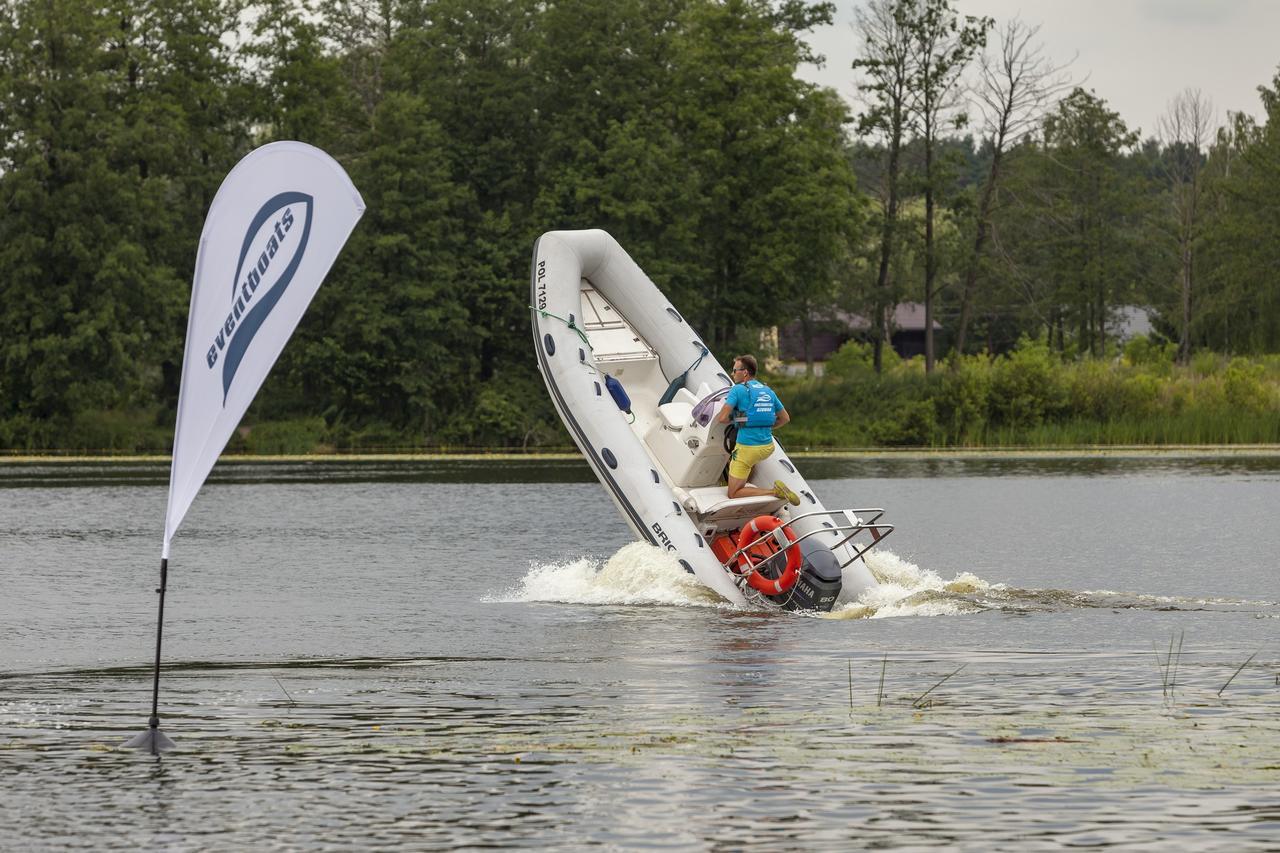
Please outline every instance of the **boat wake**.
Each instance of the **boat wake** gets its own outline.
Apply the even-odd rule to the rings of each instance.
[[[631,542],[606,560],[584,557],[562,563],[533,564],[515,589],[494,598],[503,601],[635,606],[654,605],[734,608],[683,569],[674,554],[645,543]],[[882,585],[855,599],[839,599],[829,618],[860,618],[908,615],[951,615],[985,609],[964,597],[992,586],[971,574],[963,573],[951,581],[943,581],[937,574],[920,568],[885,550],[867,555],[868,565]]]
[[[991,582],[965,571],[948,580],[883,548],[868,553],[864,560],[880,585],[856,597],[840,597],[830,613],[812,615],[834,619],[862,619],[910,616],[948,616],[998,611],[1016,614],[1098,608],[1154,610],[1222,610],[1257,609],[1263,618],[1274,618],[1280,602],[1162,596],[1105,590],[1077,591],[1050,589],[1024,589]],[[643,542],[633,542],[606,559],[585,557],[561,563],[535,563],[514,589],[493,597],[494,601],[626,606],[675,606],[735,609],[682,568],[673,554]]]
[[[625,546],[606,560],[584,557],[564,563],[534,564],[515,590],[499,597],[502,601],[547,602],[601,605],[656,605],[733,607],[683,569],[674,554],[643,542],[634,542]]]

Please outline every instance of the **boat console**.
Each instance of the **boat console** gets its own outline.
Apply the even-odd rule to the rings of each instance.
[[[725,426],[713,418],[701,425],[692,415],[699,398],[687,389],[680,389],[671,402],[656,407],[657,416],[643,437],[654,458],[668,474],[672,482],[685,489],[693,489],[712,486],[718,483],[729,460],[730,451],[725,447]]]

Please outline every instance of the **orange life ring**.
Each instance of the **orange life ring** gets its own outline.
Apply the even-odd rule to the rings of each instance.
[[[780,526],[785,535],[793,544],[785,549],[787,556],[785,568],[780,577],[776,579],[766,578],[758,571],[745,550],[739,557],[739,566],[743,572],[750,572],[746,575],[748,584],[754,589],[768,595],[777,595],[789,591],[796,583],[800,574],[801,556],[796,537],[791,528],[776,517],[769,515],[763,515],[755,518],[742,528],[737,543],[739,549],[746,549],[752,545],[765,542],[767,537]]]

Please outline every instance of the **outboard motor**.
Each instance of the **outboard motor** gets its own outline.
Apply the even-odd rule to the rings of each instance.
[[[834,553],[826,546],[817,541],[817,537],[810,537],[801,540],[799,544],[802,556],[801,572],[793,589],[782,595],[771,597],[789,611],[814,610],[826,613],[832,609],[842,588],[842,570]]]

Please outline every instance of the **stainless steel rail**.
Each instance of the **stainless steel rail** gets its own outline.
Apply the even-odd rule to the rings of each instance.
[[[829,547],[832,551],[848,543],[853,555],[839,565],[842,569],[859,559],[894,529],[893,525],[879,522],[885,511],[881,508],[864,508],[860,509],[819,510],[794,517],[770,533],[755,540],[734,552],[723,565],[735,578],[740,587],[745,583],[746,574],[737,571],[736,564],[742,553],[771,537],[778,549],[776,553],[753,565],[753,571],[770,563],[783,555],[786,550],[813,536],[828,533],[847,533],[842,539]],[[832,521],[824,521],[822,526],[791,540],[784,532],[784,527],[803,520],[827,515]],[[863,532],[868,532],[872,538],[868,544],[852,543],[853,539]],[[866,515],[870,517],[868,521],[860,520],[859,515]],[[843,523],[836,523],[836,517],[842,518]]]

